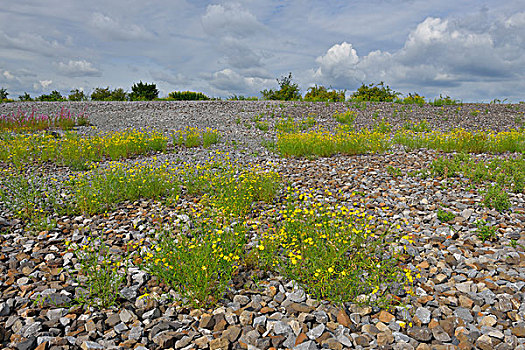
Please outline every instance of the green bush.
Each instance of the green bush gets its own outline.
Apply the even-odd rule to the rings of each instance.
[[[99,87],[95,89],[91,95],[91,100],[96,101],[124,101],[128,100],[128,98],[127,94],[122,88],[118,88],[112,91],[111,91],[109,87],[103,88]]]
[[[417,92],[412,93],[414,94],[410,93],[407,97],[401,99],[397,99],[395,103],[406,104],[416,104],[422,107],[425,103],[425,98],[417,93]]]
[[[359,87],[357,91],[352,94],[351,99],[361,101],[382,102],[393,102],[397,97],[400,93],[393,91],[388,85],[384,86],[384,82],[380,82],[379,84],[372,84],[366,85],[363,83],[361,87]]]
[[[38,97],[37,100],[42,101],[65,101],[64,97],[61,94],[61,93],[55,90],[48,94],[49,95],[44,94]]]
[[[156,84],[152,83],[150,84],[141,82],[132,85],[132,91],[129,96],[132,101],[145,101],[143,100],[149,101],[153,100],[157,98],[159,93],[158,89],[156,88]]]
[[[304,97],[304,101],[311,101],[316,102],[320,101],[341,102],[345,101],[345,90],[338,91],[334,90],[329,91],[323,86],[319,86],[315,85],[315,86],[309,88],[308,91]]]
[[[228,100],[235,101],[257,101],[258,99],[258,98],[254,96],[252,97],[247,97],[242,95],[238,95],[240,96],[234,94],[228,98]]]
[[[24,92],[24,95],[19,95],[19,97],[18,97],[20,101],[33,101],[33,100],[30,95],[26,92]]]
[[[279,91],[269,90],[264,90],[260,92],[265,100],[287,100],[285,101],[294,100],[301,100],[300,90],[297,84],[292,83],[292,73],[290,72],[288,76],[281,77],[281,80],[277,79],[277,81],[280,87]]]
[[[7,100],[9,94],[5,88],[0,88],[0,101]]]
[[[440,107],[440,106],[447,105],[455,105],[461,103],[459,100],[453,99],[451,97],[447,96],[443,97],[440,93],[440,97],[439,98],[435,98],[434,101],[430,101],[429,104]]]
[[[113,101],[127,101],[128,99],[128,94],[122,89],[124,88],[116,88],[118,89],[114,89],[111,93],[110,100]]]
[[[70,95],[68,96],[68,100],[73,101],[86,101],[88,98],[83,91],[82,91],[78,89],[75,89],[70,91]]]
[[[91,95],[91,100],[96,101],[105,101],[110,99],[111,93],[109,87],[105,88],[97,87],[95,89]]]
[[[484,205],[489,208],[492,208],[500,212],[510,209],[511,205],[507,192],[498,184],[487,187],[483,201]]]
[[[174,100],[178,101],[187,100],[209,100],[210,98],[204,94],[200,92],[186,91],[173,91],[175,92],[170,92],[168,95],[168,100]]]

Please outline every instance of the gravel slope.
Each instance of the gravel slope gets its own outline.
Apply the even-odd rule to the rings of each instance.
[[[73,264],[72,255],[66,253],[65,240],[81,242],[89,231],[103,235],[117,252],[127,242],[144,238],[155,223],[151,214],[163,221],[181,214],[177,209],[163,207],[153,200],[124,203],[106,216],[80,217],[59,217],[56,230],[29,235],[22,224],[0,212],[0,227],[6,232],[0,236],[0,343],[2,348],[38,349],[127,349],[266,349],[270,348],[329,349],[525,349],[525,194],[510,194],[511,210],[501,213],[483,207],[481,189],[471,187],[465,178],[442,179],[408,176],[409,172],[426,167],[440,153],[426,150],[407,151],[395,150],[386,154],[330,157],[312,160],[280,158],[262,146],[261,141],[275,138],[275,123],[282,117],[291,116],[297,120],[312,117],[323,127],[336,128],[331,114],[349,107],[358,113],[357,127],[366,127],[384,118],[396,129],[408,121],[427,120],[434,128],[444,130],[459,126],[468,129],[488,128],[499,131],[517,128],[524,120],[525,105],[470,105],[438,107],[405,106],[393,104],[374,104],[363,109],[338,103],[212,102],[65,103],[73,111],[86,110],[93,126],[99,131],[150,127],[167,133],[186,126],[211,127],[219,130],[223,137],[220,143],[210,149],[171,149],[170,153],[156,155],[157,159],[198,161],[217,150],[228,151],[237,162],[258,164],[276,169],[290,186],[302,190],[313,190],[324,197],[327,190],[335,194],[327,199],[352,202],[351,192],[363,193],[360,202],[373,214],[394,222],[405,222],[403,230],[414,235],[414,243],[408,245],[405,264],[421,273],[415,284],[415,296],[399,295],[407,306],[389,311],[349,304],[342,308],[310,299],[300,288],[279,276],[262,275],[259,287],[241,277],[215,310],[192,310],[167,301],[169,290],[157,286],[141,271],[130,268],[127,286],[121,290],[120,307],[109,310],[89,310],[68,304],[77,292],[75,283],[67,271]],[[478,238],[475,224],[480,218],[497,227],[497,241],[484,243]],[[0,105],[0,114],[31,108],[33,104]],[[456,217],[446,224],[437,220],[437,210],[444,207]],[[41,103],[36,105],[40,112],[55,113],[63,104]],[[165,296],[156,300],[138,297],[146,290]],[[269,131],[261,131],[255,126],[257,118],[269,124]],[[69,170],[55,167],[48,170],[66,175]],[[96,130],[83,126],[78,132],[89,134]],[[399,175],[388,172],[388,166],[401,169]],[[487,159],[503,155],[479,155]],[[511,246],[511,239],[522,245]]]

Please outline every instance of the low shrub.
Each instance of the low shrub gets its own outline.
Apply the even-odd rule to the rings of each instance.
[[[352,100],[360,101],[381,102],[393,102],[397,97],[400,93],[393,91],[388,85],[384,86],[384,82],[380,82],[379,84],[374,84],[372,83],[368,85],[362,84],[360,88],[350,96]]]
[[[168,100],[181,101],[198,100],[196,101],[206,100],[210,100],[210,98],[204,94],[200,92],[186,91],[173,91],[175,92],[170,92],[168,95]]]

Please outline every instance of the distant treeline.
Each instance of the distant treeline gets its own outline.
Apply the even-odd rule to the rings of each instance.
[[[155,83],[145,83],[141,81],[132,85],[130,93],[122,88],[117,88],[112,90],[108,87],[96,87],[90,95],[79,89],[71,90],[69,96],[62,96],[60,92],[55,90],[48,94],[44,94],[33,98],[26,92],[18,97],[19,101],[113,101],[149,101],[153,100],[176,101],[195,101],[220,100],[220,98],[212,98],[201,92],[185,91],[171,91],[166,98],[159,98],[159,92]],[[292,72],[280,79],[276,79],[279,86],[279,90],[267,89],[261,91],[262,100],[329,102],[344,102],[346,98],[346,90],[337,90],[319,85],[315,85],[308,88],[304,97],[301,95],[299,85],[293,82]],[[427,103],[423,96],[414,92],[405,97],[400,97],[401,93],[395,91],[382,82],[375,84],[363,84],[354,92],[350,94],[349,99],[355,101],[388,102],[394,102],[408,104],[417,104],[421,105]],[[449,105],[456,104],[461,102],[448,96],[443,97],[443,96],[427,102],[434,105]],[[258,97],[249,97],[232,95],[227,100],[246,101],[260,100]],[[13,102],[14,100],[8,98],[9,94],[5,88],[0,88],[0,102]]]

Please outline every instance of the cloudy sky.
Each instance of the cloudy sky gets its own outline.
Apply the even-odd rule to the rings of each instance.
[[[522,0],[286,0],[203,1],[199,0],[103,0],[18,0],[7,2],[0,7],[0,87],[6,88],[12,99],[28,91],[33,97],[56,89],[66,96],[71,89],[82,89],[89,93],[96,87],[121,87],[128,91],[134,82],[155,82],[163,95],[176,90],[200,91],[212,96],[228,97],[233,94],[256,97],[262,89],[278,88],[276,79],[291,72],[304,94],[309,86],[316,84],[354,91],[363,83],[383,81],[395,90],[405,93],[418,92],[427,97],[446,95],[468,102],[507,98],[511,101],[525,100],[525,11]]]

